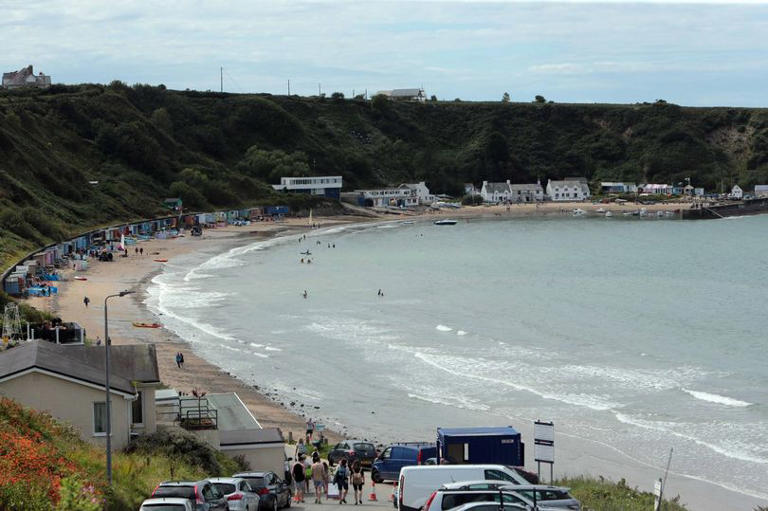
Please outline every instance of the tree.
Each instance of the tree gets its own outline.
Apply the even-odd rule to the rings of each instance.
[[[535,98],[535,102],[541,104],[545,103],[546,101],[546,100],[543,96],[539,95],[536,95]]]
[[[331,98],[335,101],[343,101],[345,97],[343,93],[341,92],[334,92],[333,94],[332,92]]]
[[[371,101],[371,105],[372,109],[377,111],[381,113],[387,110],[389,105],[388,104],[388,100],[386,96],[382,94],[378,94],[373,97]]]
[[[505,103],[509,103],[510,101],[510,96],[508,92],[504,92],[502,99],[502,102]]]
[[[436,95],[431,95],[430,100],[432,102],[437,102],[438,100]]]

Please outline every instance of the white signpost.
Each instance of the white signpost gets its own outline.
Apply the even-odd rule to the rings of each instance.
[[[554,450],[554,422],[534,421],[534,459],[537,463],[538,476],[541,478],[541,463],[548,463],[550,466],[550,484],[553,480]]]
[[[655,481],[654,488],[654,511],[659,511],[660,507],[662,492],[662,481],[663,480],[659,479]]]

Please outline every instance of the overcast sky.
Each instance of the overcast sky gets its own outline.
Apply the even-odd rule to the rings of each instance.
[[[286,93],[289,78],[292,93],[306,95],[338,91],[345,93],[422,86],[440,99],[499,100],[506,90],[515,101],[530,101],[537,93],[558,102],[592,102],[627,103],[659,99],[686,105],[768,106],[768,4],[762,2],[720,3],[608,2],[419,1],[405,2],[348,0],[322,1],[186,0],[97,2],[90,0],[0,0],[0,62],[5,72],[31,64],[63,83],[126,81],[132,83],[164,84],[173,89],[219,90],[219,67],[224,66],[224,91]]]

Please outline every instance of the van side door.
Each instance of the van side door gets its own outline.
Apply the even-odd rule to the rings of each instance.
[[[396,480],[399,476],[399,468],[397,474],[394,474],[394,462],[392,459],[392,455],[393,447],[390,446],[385,449],[381,455],[380,458],[382,462],[381,465],[380,475],[382,479],[389,480]]]

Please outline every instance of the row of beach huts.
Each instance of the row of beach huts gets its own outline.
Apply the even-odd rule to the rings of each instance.
[[[273,220],[287,215],[290,211],[289,206],[269,206],[222,211],[168,216],[135,222],[115,225],[90,231],[68,240],[49,245],[28,255],[2,274],[3,290],[8,294],[14,296],[25,296],[56,292],[56,285],[39,286],[41,282],[51,283],[60,280],[55,270],[64,264],[73,265],[78,271],[87,269],[88,260],[83,256],[92,252],[111,251],[123,236],[128,244],[132,244],[139,240],[162,239],[177,235],[180,228],[189,228],[196,226],[203,228],[221,227],[245,220]]]

